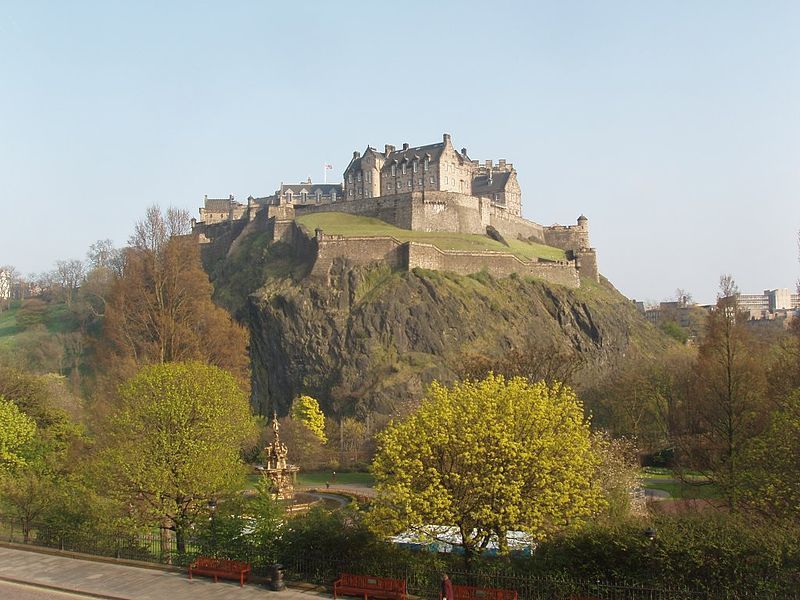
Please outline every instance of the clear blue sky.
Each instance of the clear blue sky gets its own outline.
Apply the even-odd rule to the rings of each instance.
[[[322,177],[321,164],[332,162],[337,181],[353,150],[370,145],[435,142],[446,131],[477,160],[506,158],[516,165],[523,191],[523,215],[544,224],[572,224],[581,212],[588,216],[601,270],[627,296],[661,301],[682,286],[703,302],[713,300],[720,273],[732,273],[744,292],[793,286],[798,276],[797,241],[800,213],[800,2],[415,2],[80,2],[0,0],[0,215],[0,264],[12,264],[25,273],[50,269],[57,258],[82,258],[91,242],[105,237],[124,245],[134,223],[151,203],[184,207],[196,215],[203,196],[269,195],[281,182]]]

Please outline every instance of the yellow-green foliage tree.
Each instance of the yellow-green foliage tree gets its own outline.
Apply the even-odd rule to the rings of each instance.
[[[325,417],[320,408],[316,399],[306,395],[301,395],[293,401],[291,408],[291,418],[296,421],[301,423],[315,435],[323,445],[328,442],[325,432]]]
[[[0,476],[4,471],[25,465],[24,451],[26,446],[30,444],[36,433],[36,425],[34,420],[20,410],[15,403],[0,396]]]
[[[246,396],[232,375],[220,368],[199,363],[169,363],[146,367],[120,387],[120,410],[110,418],[108,433],[101,455],[99,474],[105,488],[124,505],[132,504],[133,517],[145,525],[158,525],[175,531],[179,552],[185,551],[185,531],[204,513],[209,499],[217,499],[234,492],[242,482],[245,470],[239,451],[256,430]]]
[[[385,534],[426,525],[450,525],[458,528],[467,559],[486,545],[494,537],[499,541],[501,552],[507,552],[506,531],[523,530],[541,538],[558,529],[577,524],[604,507],[602,489],[593,481],[599,461],[592,449],[588,422],[584,418],[582,406],[571,389],[561,384],[532,383],[523,378],[506,379],[491,374],[481,381],[465,381],[448,388],[434,382],[417,410],[403,422],[394,423],[378,436],[379,449],[373,464],[378,494],[369,517],[372,528]]]

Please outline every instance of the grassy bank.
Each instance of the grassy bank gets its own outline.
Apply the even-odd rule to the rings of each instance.
[[[347,237],[370,236],[368,237],[391,236],[402,242],[411,241],[433,245],[442,250],[481,251],[491,251],[512,253],[522,259],[542,258],[550,260],[565,260],[564,250],[516,239],[508,239],[508,246],[484,235],[443,232],[432,232],[412,231],[399,228],[378,219],[336,212],[323,212],[299,216],[296,221],[312,232],[318,228],[330,235],[341,235]]]

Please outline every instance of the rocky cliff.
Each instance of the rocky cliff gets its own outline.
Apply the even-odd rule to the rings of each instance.
[[[580,289],[570,289],[529,278],[515,277],[495,279],[482,272],[468,277],[432,271],[393,272],[384,266],[355,267],[342,260],[336,262],[328,285],[313,283],[305,277],[309,267],[281,244],[268,244],[265,234],[253,233],[224,259],[219,252],[209,268],[219,300],[250,328],[254,408],[262,414],[285,413],[292,398],[302,392],[317,397],[325,410],[342,414],[392,413],[402,405],[420,397],[431,380],[452,381],[466,356],[478,354],[498,358],[511,349],[539,345],[545,348],[569,348],[582,358],[584,366],[578,376],[585,381],[598,376],[624,354],[660,352],[668,342],[638,314],[633,305],[609,284],[585,281]]]

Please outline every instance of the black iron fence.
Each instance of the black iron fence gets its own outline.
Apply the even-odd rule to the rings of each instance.
[[[546,577],[528,574],[512,574],[498,570],[489,572],[478,568],[472,571],[447,570],[455,584],[517,590],[520,600],[784,600],[800,600],[800,591],[770,589],[768,573],[762,582],[753,582],[752,589],[695,590],[678,588],[651,587],[645,584],[578,580],[559,577]],[[190,536],[184,553],[178,553],[174,537],[155,531],[151,533],[135,533],[117,532],[104,534],[42,524],[23,527],[18,520],[0,516],[0,541],[12,542],[102,556],[184,566],[196,557],[200,550]],[[342,573],[368,574],[378,576],[406,579],[409,594],[423,598],[438,599],[442,568],[431,564],[408,565],[389,561],[379,555],[357,561],[295,559],[283,561],[287,579],[329,586]],[[254,575],[270,576],[270,569],[266,562],[254,557]]]

